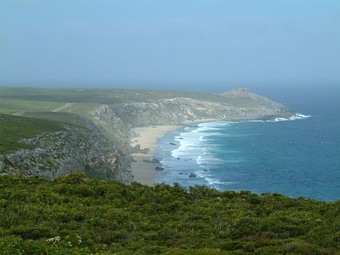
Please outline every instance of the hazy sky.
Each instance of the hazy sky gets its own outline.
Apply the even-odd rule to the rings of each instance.
[[[202,90],[227,86],[246,86],[311,83],[333,83],[340,82],[340,0],[334,0],[0,0],[0,85],[41,86],[103,86],[152,88],[157,87],[189,89],[193,86]]]

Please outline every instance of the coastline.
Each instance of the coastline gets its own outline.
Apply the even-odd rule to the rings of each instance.
[[[162,137],[167,133],[175,130],[181,128],[181,126],[166,125],[158,126],[139,127],[131,129],[133,133],[137,134],[131,138],[130,143],[131,147],[139,146],[140,148],[139,152],[131,154],[133,158],[130,169],[134,177],[134,181],[147,185],[154,185],[154,181],[156,176],[158,172],[155,168],[157,165],[151,162],[154,159],[153,156],[157,146],[158,139]]]
[[[131,129],[130,145],[135,151],[134,153],[130,154],[133,158],[133,160],[130,164],[129,170],[131,171],[133,177],[133,181],[140,183],[144,185],[148,185],[153,186],[155,183],[155,179],[157,175],[161,169],[157,170],[156,167],[162,167],[157,158],[154,157],[154,154],[157,148],[157,144],[159,139],[163,137],[166,133],[194,124],[214,122],[224,120],[212,119],[198,119],[195,121],[188,121],[183,123],[183,125],[155,125],[143,127],[136,127]],[[310,117],[309,115],[303,115],[298,113],[292,117],[286,118],[274,119],[272,122],[293,120],[302,119]]]

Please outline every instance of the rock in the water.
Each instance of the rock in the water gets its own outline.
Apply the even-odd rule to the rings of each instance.
[[[140,153],[144,154],[148,154],[150,151],[150,149],[148,148],[144,148],[140,150]]]
[[[196,174],[192,173],[189,175],[189,178],[196,178],[198,176]]]

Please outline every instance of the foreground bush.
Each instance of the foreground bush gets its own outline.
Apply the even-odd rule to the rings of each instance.
[[[80,174],[76,174],[50,181],[34,177],[14,176],[0,176],[0,254],[155,254],[309,254],[336,254],[340,249],[340,201],[329,203],[306,199],[293,199],[277,194],[268,194],[256,195],[246,191],[238,193],[231,191],[221,192],[202,186],[195,186],[187,190],[177,184],[172,187],[163,184],[153,187],[145,186],[135,183],[128,185],[113,182],[88,179]]]

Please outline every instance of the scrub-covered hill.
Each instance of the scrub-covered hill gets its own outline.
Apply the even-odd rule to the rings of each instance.
[[[154,187],[144,186],[137,183],[126,185],[117,182],[88,179],[83,175],[75,174],[50,181],[34,177],[20,176],[0,176],[0,250],[2,255],[41,254],[149,254],[195,255],[226,254],[259,254],[263,255],[282,254],[310,255],[315,254],[334,255],[340,252],[340,202],[328,203],[305,199],[293,199],[277,194],[267,194],[257,195],[244,191],[238,193],[231,191],[221,192],[202,186],[191,187],[187,190],[178,185],[171,186],[159,184]]]

